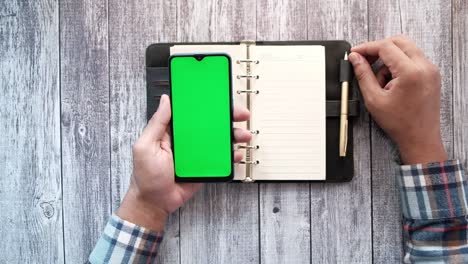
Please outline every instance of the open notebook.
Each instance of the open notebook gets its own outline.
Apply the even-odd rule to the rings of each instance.
[[[221,52],[229,54],[232,60],[233,88],[233,101],[235,105],[241,105],[251,110],[251,120],[246,123],[237,123],[234,127],[244,127],[253,132],[252,142],[237,147],[244,152],[244,159],[243,164],[235,164],[235,180],[249,181],[262,180],[274,181],[303,180],[325,180],[326,174],[326,98],[325,47],[318,45],[272,46],[265,45],[261,46],[243,44],[239,45],[175,45],[170,48],[170,53],[196,53]]]

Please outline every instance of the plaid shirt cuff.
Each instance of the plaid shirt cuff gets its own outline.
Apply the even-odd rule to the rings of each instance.
[[[97,243],[88,260],[93,264],[98,263],[151,263],[155,259],[158,248],[162,239],[162,232],[155,232],[136,225],[122,219],[114,214],[108,222],[101,237]]]
[[[468,209],[467,182],[464,175],[461,163],[457,160],[451,160],[443,162],[437,162],[425,164],[409,165],[400,166],[400,177],[397,177],[400,190],[403,214],[406,219],[423,220],[451,218],[463,216],[467,215]]]

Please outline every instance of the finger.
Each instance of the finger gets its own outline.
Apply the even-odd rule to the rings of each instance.
[[[377,80],[380,86],[383,87],[391,80],[391,74],[387,66],[383,65],[378,71],[376,75]]]
[[[352,51],[360,54],[364,56],[378,56],[382,61],[389,69],[392,74],[397,77],[403,72],[410,68],[413,64],[410,58],[399,48],[390,40],[384,40],[380,41],[376,41],[363,44],[352,48]]]
[[[161,140],[163,142],[165,142],[169,144],[169,145],[173,144],[171,142],[171,136],[170,138],[171,133],[171,129],[170,126],[168,126],[165,133],[164,134]]]
[[[158,109],[149,121],[140,138],[142,144],[147,144],[153,142],[162,140],[166,132],[169,122],[171,118],[171,111],[169,97],[166,95],[162,95]]]
[[[242,152],[236,150],[234,153],[234,162],[236,163],[240,162],[243,158],[243,156]]]
[[[172,144],[171,139],[169,135],[169,133],[165,133],[165,134],[160,142],[160,148],[164,150],[169,153],[173,153],[171,152],[172,150],[171,146]]]
[[[381,87],[373,72],[369,63],[363,56],[356,52],[352,52],[349,56],[349,60],[353,66],[356,77],[359,83],[360,88],[365,100],[378,96],[381,91]]]
[[[389,91],[393,89],[393,87],[398,87],[398,85],[399,79],[393,79],[391,80],[385,85],[383,89]]]
[[[234,128],[234,139],[235,143],[245,143],[250,141],[252,137],[252,135],[248,130],[239,128]]]
[[[233,118],[235,122],[247,121],[250,117],[250,113],[249,110],[243,107],[239,106],[235,105],[237,106],[234,106],[233,114]]]
[[[409,58],[414,59],[421,59],[425,58],[424,53],[417,46],[415,42],[405,36],[401,35],[397,36],[394,36],[390,38],[396,46],[400,48]]]

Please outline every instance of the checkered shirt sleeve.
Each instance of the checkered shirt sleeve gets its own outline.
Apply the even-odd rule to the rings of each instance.
[[[400,190],[403,215],[403,230],[405,242],[405,250],[404,263],[468,263],[468,240],[467,233],[468,225],[467,216],[468,208],[467,183],[461,163],[455,159],[449,161],[412,165],[405,165],[400,167],[400,175],[397,179]]]
[[[105,228],[103,233],[97,243],[89,258],[89,262],[93,264],[102,263],[153,263],[156,257],[159,246],[162,240],[162,233],[149,230],[124,220],[114,214],[109,220]]]

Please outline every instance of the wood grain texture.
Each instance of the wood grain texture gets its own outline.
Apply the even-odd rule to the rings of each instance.
[[[347,39],[353,44],[403,33],[414,39],[443,73],[442,114],[442,130],[444,142],[450,155],[461,160],[468,167],[467,143],[468,119],[468,78],[468,2],[461,0],[398,1],[318,0],[254,0],[216,1],[180,0],[176,1],[150,0],[137,1],[115,0],[56,1],[52,0],[20,1],[10,0],[0,4],[0,162],[0,222],[0,252],[5,263],[84,263],[106,223],[111,211],[117,208],[127,188],[131,170],[131,146],[145,125],[145,109],[144,50],[149,43],[171,41],[237,41],[243,39],[273,40],[300,39]],[[312,184],[309,191],[306,184],[214,184],[207,186],[169,220],[157,263],[371,263],[400,263],[402,253],[399,200],[394,177],[397,167],[397,149],[373,122],[369,129],[369,117],[364,111],[354,128],[355,164],[355,178],[351,183],[335,184]]]
[[[368,114],[363,111],[354,126],[354,145],[355,175],[351,183],[329,184],[311,184],[311,250],[313,263],[372,263],[371,208],[371,188],[369,126]],[[348,41],[353,45],[367,40],[367,2],[358,0],[346,1],[308,1],[308,39],[343,39]]]
[[[229,183],[231,184],[210,184],[197,193],[180,211],[180,225],[181,263],[259,263],[258,220],[258,184]]]
[[[450,157],[453,152],[453,132],[452,115],[451,54],[451,6],[450,1],[434,0],[422,2],[408,1],[385,1],[369,0],[369,35],[371,40],[380,39],[393,35],[402,33],[415,40],[425,53],[427,57],[435,63],[439,68],[443,77],[442,82],[441,117],[443,139]],[[395,174],[398,170],[398,151],[394,145],[373,122],[372,131],[372,168],[373,212],[374,262],[379,263],[394,263],[402,260],[401,215],[399,201],[399,195],[395,181]]]
[[[258,184],[237,184],[231,183],[229,184],[208,184],[190,201],[180,210],[180,241],[181,263],[259,263],[258,212]],[[230,1],[226,0],[220,1],[207,1],[185,0],[178,2],[177,11],[177,40],[181,42],[186,41],[190,42],[201,41],[236,41],[247,38],[255,39],[255,16],[255,1]]]
[[[453,89],[454,139],[454,158],[458,159],[463,162],[465,170],[468,168],[468,89],[468,2],[461,0],[455,0],[452,7],[453,13]]]
[[[62,140],[63,179],[64,232],[65,236],[65,262],[70,263],[84,263],[104,228],[110,214],[111,205],[110,192],[110,153],[109,130],[109,102],[107,8],[106,1],[86,0],[88,1],[60,1],[60,44],[61,66]]]
[[[310,263],[310,194],[309,184],[305,183],[260,183],[260,256],[262,263]],[[306,1],[258,0],[257,5],[257,40],[302,40],[307,38],[307,14]]]
[[[175,41],[177,29],[176,18],[176,1],[139,1],[113,0],[109,3],[109,51],[110,105],[111,153],[112,211],[117,209],[127,190],[132,172],[132,146],[146,125],[146,91],[145,68],[145,53],[146,47],[153,43]],[[157,263],[179,263],[179,211],[170,216],[166,226],[164,239],[159,249]]]
[[[52,263],[63,262],[63,245],[61,183],[60,143],[60,104],[58,74],[59,55],[58,50],[58,3],[50,0],[42,0],[29,3],[22,1],[2,1],[0,8],[0,157],[0,238],[1,263]]]
[[[372,168],[373,216],[373,237],[374,263],[396,263],[401,261],[402,257],[402,246],[401,213],[399,202],[399,193],[396,185],[395,174],[398,168],[398,151],[393,143],[389,140],[381,129],[372,121]],[[369,0],[369,36],[370,40],[376,40],[397,34],[401,34],[401,25],[400,6],[399,1],[387,1]]]
[[[310,233],[310,206],[309,183],[303,183],[299,184],[291,183],[261,183],[260,186],[260,245],[261,263],[309,263],[311,258],[310,245],[311,234]]]

